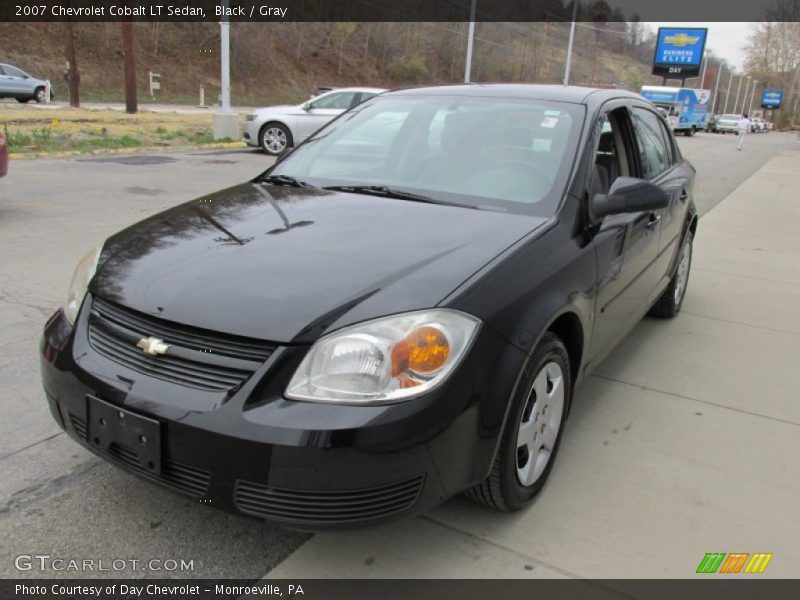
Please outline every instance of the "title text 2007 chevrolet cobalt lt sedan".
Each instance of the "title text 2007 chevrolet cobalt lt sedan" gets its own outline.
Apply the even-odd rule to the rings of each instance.
[[[257,179],[173,208],[117,233],[78,263],[65,305],[48,320],[42,343],[43,386],[54,418],[75,439],[104,458],[150,480],[224,508],[296,527],[320,528],[374,522],[422,511],[460,492],[500,510],[519,510],[541,490],[554,463],[575,386],[647,312],[668,318],[679,312],[686,289],[697,218],[693,202],[694,174],[654,106],[633,93],[561,86],[477,85],[400,90],[374,97],[334,120]]]

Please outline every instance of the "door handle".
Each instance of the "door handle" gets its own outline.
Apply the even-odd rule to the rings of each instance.
[[[661,218],[660,215],[651,214],[650,219],[646,224],[645,227],[649,230],[654,231]]]

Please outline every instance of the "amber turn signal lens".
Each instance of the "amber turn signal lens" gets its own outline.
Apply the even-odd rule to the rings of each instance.
[[[407,371],[422,375],[430,375],[442,368],[446,362],[450,352],[450,347],[446,336],[440,329],[427,325],[414,330],[403,340],[394,345],[392,352],[392,376],[396,377]]]

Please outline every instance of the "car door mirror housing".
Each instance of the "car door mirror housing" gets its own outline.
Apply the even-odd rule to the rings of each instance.
[[[311,102],[307,102],[302,105],[302,109],[305,111],[309,111],[311,108]]]
[[[658,186],[642,179],[627,177],[618,177],[611,186],[607,194],[595,194],[590,201],[590,209],[592,217],[596,221],[607,215],[655,210],[665,208],[669,202],[669,195]]]

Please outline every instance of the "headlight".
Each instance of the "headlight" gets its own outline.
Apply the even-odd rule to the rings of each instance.
[[[348,327],[321,338],[314,344],[296,371],[286,391],[285,397],[296,400],[362,405],[391,403],[417,396],[434,388],[444,381],[467,352],[480,325],[480,320],[467,314],[445,309],[435,309],[382,318]]]
[[[246,121],[253,121],[255,120],[257,115],[253,113],[250,113],[245,116]]]
[[[80,260],[75,269],[69,288],[67,298],[63,306],[63,312],[68,322],[72,325],[74,325],[89,283],[94,275],[102,248],[102,244],[89,252]]]

